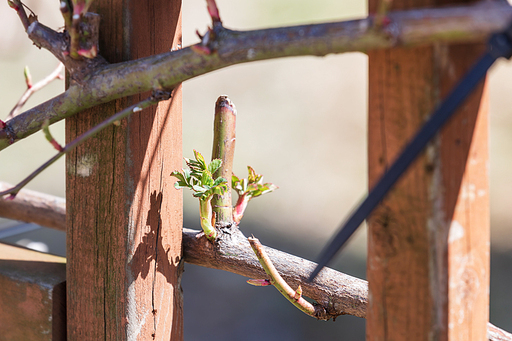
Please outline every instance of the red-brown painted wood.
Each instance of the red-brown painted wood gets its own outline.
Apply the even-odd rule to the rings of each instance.
[[[180,264],[181,250],[182,200],[181,193],[173,188],[173,179],[169,175],[173,170],[181,168],[182,161],[181,118],[181,87],[177,87],[170,100],[133,115],[118,126],[109,127],[71,153],[67,159],[67,276],[68,340],[183,340],[182,294],[180,284],[181,268]],[[101,14],[100,53],[110,62],[120,62],[167,51],[181,43],[181,2],[174,0],[138,1],[96,0],[91,11]],[[66,120],[66,137],[68,141],[130,104],[146,98],[149,93],[95,107]]]
[[[367,318],[367,340],[485,340],[488,317],[489,264],[489,218],[487,94],[481,86],[438,137],[433,140],[368,221],[369,231],[368,270],[370,299]],[[369,52],[369,175],[370,187],[375,183],[432,111],[483,50],[480,44],[424,47]],[[434,2],[392,1],[392,9],[400,9],[442,5]],[[376,12],[377,1],[370,1],[370,11]]]

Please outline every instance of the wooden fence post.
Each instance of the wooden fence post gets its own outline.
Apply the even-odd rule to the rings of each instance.
[[[489,275],[489,218],[487,93],[484,86],[480,86],[445,129],[431,143],[369,220],[368,274],[370,298],[367,320],[367,340],[485,340],[487,336]],[[461,45],[440,45],[369,52],[369,186],[374,184],[435,107],[483,51],[483,44]],[[439,2],[394,0],[391,4],[393,10],[443,5]],[[369,0],[370,13],[375,13],[381,1]]]
[[[183,340],[182,300],[180,282],[181,260],[182,199],[180,191],[175,191],[170,173],[182,166],[181,113],[181,87],[174,89],[172,99],[133,115],[118,126],[110,127],[79,147],[67,157],[67,297],[68,340]],[[138,1],[96,0],[90,10],[101,15],[100,52],[109,62],[121,62],[167,51],[181,44],[181,0],[142,0]],[[70,140],[118,111],[147,97],[149,93],[127,99],[119,100],[88,110],[66,120],[66,141]]]

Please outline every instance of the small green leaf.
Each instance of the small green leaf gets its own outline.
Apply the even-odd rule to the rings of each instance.
[[[224,183],[225,184],[227,184],[227,180],[225,178],[221,177],[220,177],[216,179],[212,186],[212,187],[216,187],[217,186]]]
[[[180,181],[178,181],[174,183],[174,187],[179,190],[180,189],[184,188],[186,186],[182,186],[180,183]],[[187,185],[186,187],[188,187]]]
[[[201,183],[204,185],[208,185],[209,186],[213,185],[214,181],[211,174],[208,170],[204,170],[202,173],[201,179]]]
[[[205,191],[205,189],[201,186],[197,185],[193,185],[192,188],[195,192],[199,192],[201,193]]]
[[[212,174],[213,174],[220,168],[222,164],[222,160],[220,159],[214,159],[208,166],[208,171]]]
[[[185,178],[183,174],[178,171],[173,171],[170,175],[175,177],[179,179],[178,180],[184,181],[185,183]]]

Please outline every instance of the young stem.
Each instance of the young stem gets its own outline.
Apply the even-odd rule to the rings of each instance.
[[[214,178],[222,177],[227,179],[228,190],[222,195],[214,195],[212,199],[213,210],[216,215],[217,223],[221,226],[229,225],[233,222],[231,192],[231,183],[235,144],[236,109],[234,105],[227,96],[220,96],[217,100],[215,108],[214,131],[212,159],[222,159],[222,166],[213,174]]]
[[[251,198],[251,197],[246,194],[239,196],[236,204],[234,208],[233,209],[233,219],[236,224],[239,224],[243,216],[245,210]]]
[[[212,224],[212,219],[213,215],[211,203],[212,198],[211,196],[207,198],[199,200],[200,204],[200,220],[201,226],[207,238],[213,241],[217,238],[217,234],[216,230]]]
[[[303,292],[299,284],[298,290],[293,290],[284,280],[279,274],[257,238],[249,237],[248,240],[260,263],[269,277],[272,284],[296,307],[308,315],[316,318],[317,312],[314,306],[303,298],[301,294]]]

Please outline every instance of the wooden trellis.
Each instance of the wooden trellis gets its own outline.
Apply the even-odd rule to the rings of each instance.
[[[42,279],[33,291],[38,295],[51,296],[52,303],[38,307],[38,318],[46,321],[46,339],[91,340],[129,339],[146,340],[183,340],[183,305],[180,288],[182,244],[182,201],[180,193],[173,190],[170,172],[181,167],[181,87],[176,87],[171,99],[134,115],[119,126],[112,126],[72,152],[67,158],[67,262],[64,285],[63,264],[51,269],[56,277]],[[487,91],[484,83],[462,107],[460,112],[428,147],[369,220],[368,274],[370,295],[367,318],[367,339],[373,340],[483,340],[487,338],[489,275],[489,216]],[[483,44],[439,44],[421,47],[385,49],[369,52],[369,172],[370,186],[375,182],[428,115],[483,50]],[[111,63],[135,59],[167,51],[181,44],[181,5],[179,1],[148,1],[95,0],[92,10],[102,17],[100,52]],[[66,120],[66,137],[68,141],[145,95],[115,101],[85,111]],[[446,5],[446,2],[396,0],[387,4],[389,11]],[[369,0],[369,12],[376,14],[382,1]],[[8,283],[21,282],[11,276]],[[68,314],[64,318],[63,301]],[[54,322],[47,324],[50,315]]]

